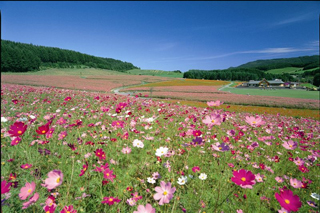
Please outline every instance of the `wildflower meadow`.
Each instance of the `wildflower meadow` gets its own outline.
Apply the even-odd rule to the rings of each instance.
[[[54,212],[67,213],[86,212],[109,213],[118,212],[151,213],[158,212],[169,213],[181,212],[234,213],[305,212],[319,212],[320,184],[320,121],[316,120],[269,114],[257,114],[241,112],[231,112],[226,108],[218,108],[225,103],[220,100],[209,100],[206,107],[195,107],[164,102],[148,98],[134,97],[97,92],[6,84],[1,84],[1,212]]]

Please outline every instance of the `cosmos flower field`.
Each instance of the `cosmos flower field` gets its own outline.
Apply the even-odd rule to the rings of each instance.
[[[1,84],[1,212],[60,212],[64,213],[87,212],[132,212],[136,213],[167,212],[238,212],[319,212],[320,172],[320,122],[315,120],[277,115],[228,112],[219,100],[210,100],[205,108],[171,104],[146,98],[116,95],[94,92],[69,90],[50,87],[36,87],[8,84]]]

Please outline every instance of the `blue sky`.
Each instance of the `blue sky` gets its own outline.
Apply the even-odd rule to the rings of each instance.
[[[183,1],[85,1],[61,1],[57,2],[51,1],[24,1],[20,2],[12,1],[0,1],[1,17],[1,39],[72,50],[96,56],[112,58],[130,62],[142,69],[177,70],[186,71],[190,69],[223,69],[260,59],[284,58],[319,54],[319,24],[320,2],[314,1]]]

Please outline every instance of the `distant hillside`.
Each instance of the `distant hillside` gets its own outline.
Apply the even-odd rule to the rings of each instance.
[[[236,80],[240,81],[259,80],[263,78],[270,79],[281,79],[284,81],[303,81],[311,83],[314,81],[314,75],[319,72],[319,55],[312,56],[306,56],[291,58],[287,58],[264,60],[259,60],[251,62],[241,65],[237,67],[231,67],[227,69],[221,70],[190,70],[184,73],[183,78],[202,79],[219,80]]]
[[[74,68],[72,67],[80,68],[84,66],[92,68],[96,68],[105,69],[124,72],[124,71],[139,68],[130,63],[110,58],[97,57],[89,55],[74,51],[51,47],[39,46],[35,45],[16,42],[5,40],[1,40],[1,72],[26,72],[31,71],[40,70],[40,67],[53,68]]]
[[[250,62],[247,63],[239,66],[236,68],[251,68],[265,71],[273,69],[276,69],[288,67],[295,67],[302,68],[306,70],[319,67],[319,55],[316,55],[312,56],[305,56],[289,58],[270,59],[268,60],[258,60]]]

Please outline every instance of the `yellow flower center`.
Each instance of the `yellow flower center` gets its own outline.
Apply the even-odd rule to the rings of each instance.
[[[223,149],[221,148],[223,147],[219,147],[219,150]]]
[[[28,193],[31,193],[32,190],[30,189],[29,188]]]
[[[60,177],[58,177],[56,181],[56,183],[59,183],[60,181]]]
[[[109,176],[109,173],[106,173],[107,176]]]
[[[42,133],[45,133],[45,130],[43,130]]]
[[[240,179],[243,181],[246,181],[246,178],[244,177]]]
[[[87,168],[86,167],[82,170],[85,171],[86,171]]]
[[[46,211],[46,213],[50,213],[50,211]]]
[[[253,124],[256,124],[256,121],[253,121]]]
[[[210,121],[213,123],[216,121],[214,120]]]
[[[285,203],[288,204],[290,204],[290,201],[287,199],[285,199]]]
[[[28,166],[25,166],[25,168],[28,168]]]
[[[112,202],[114,200],[111,198],[110,197],[109,202]]]
[[[165,192],[164,190],[163,195],[167,195],[168,194],[166,190]]]
[[[19,130],[18,133],[19,134],[21,134],[23,132]]]

